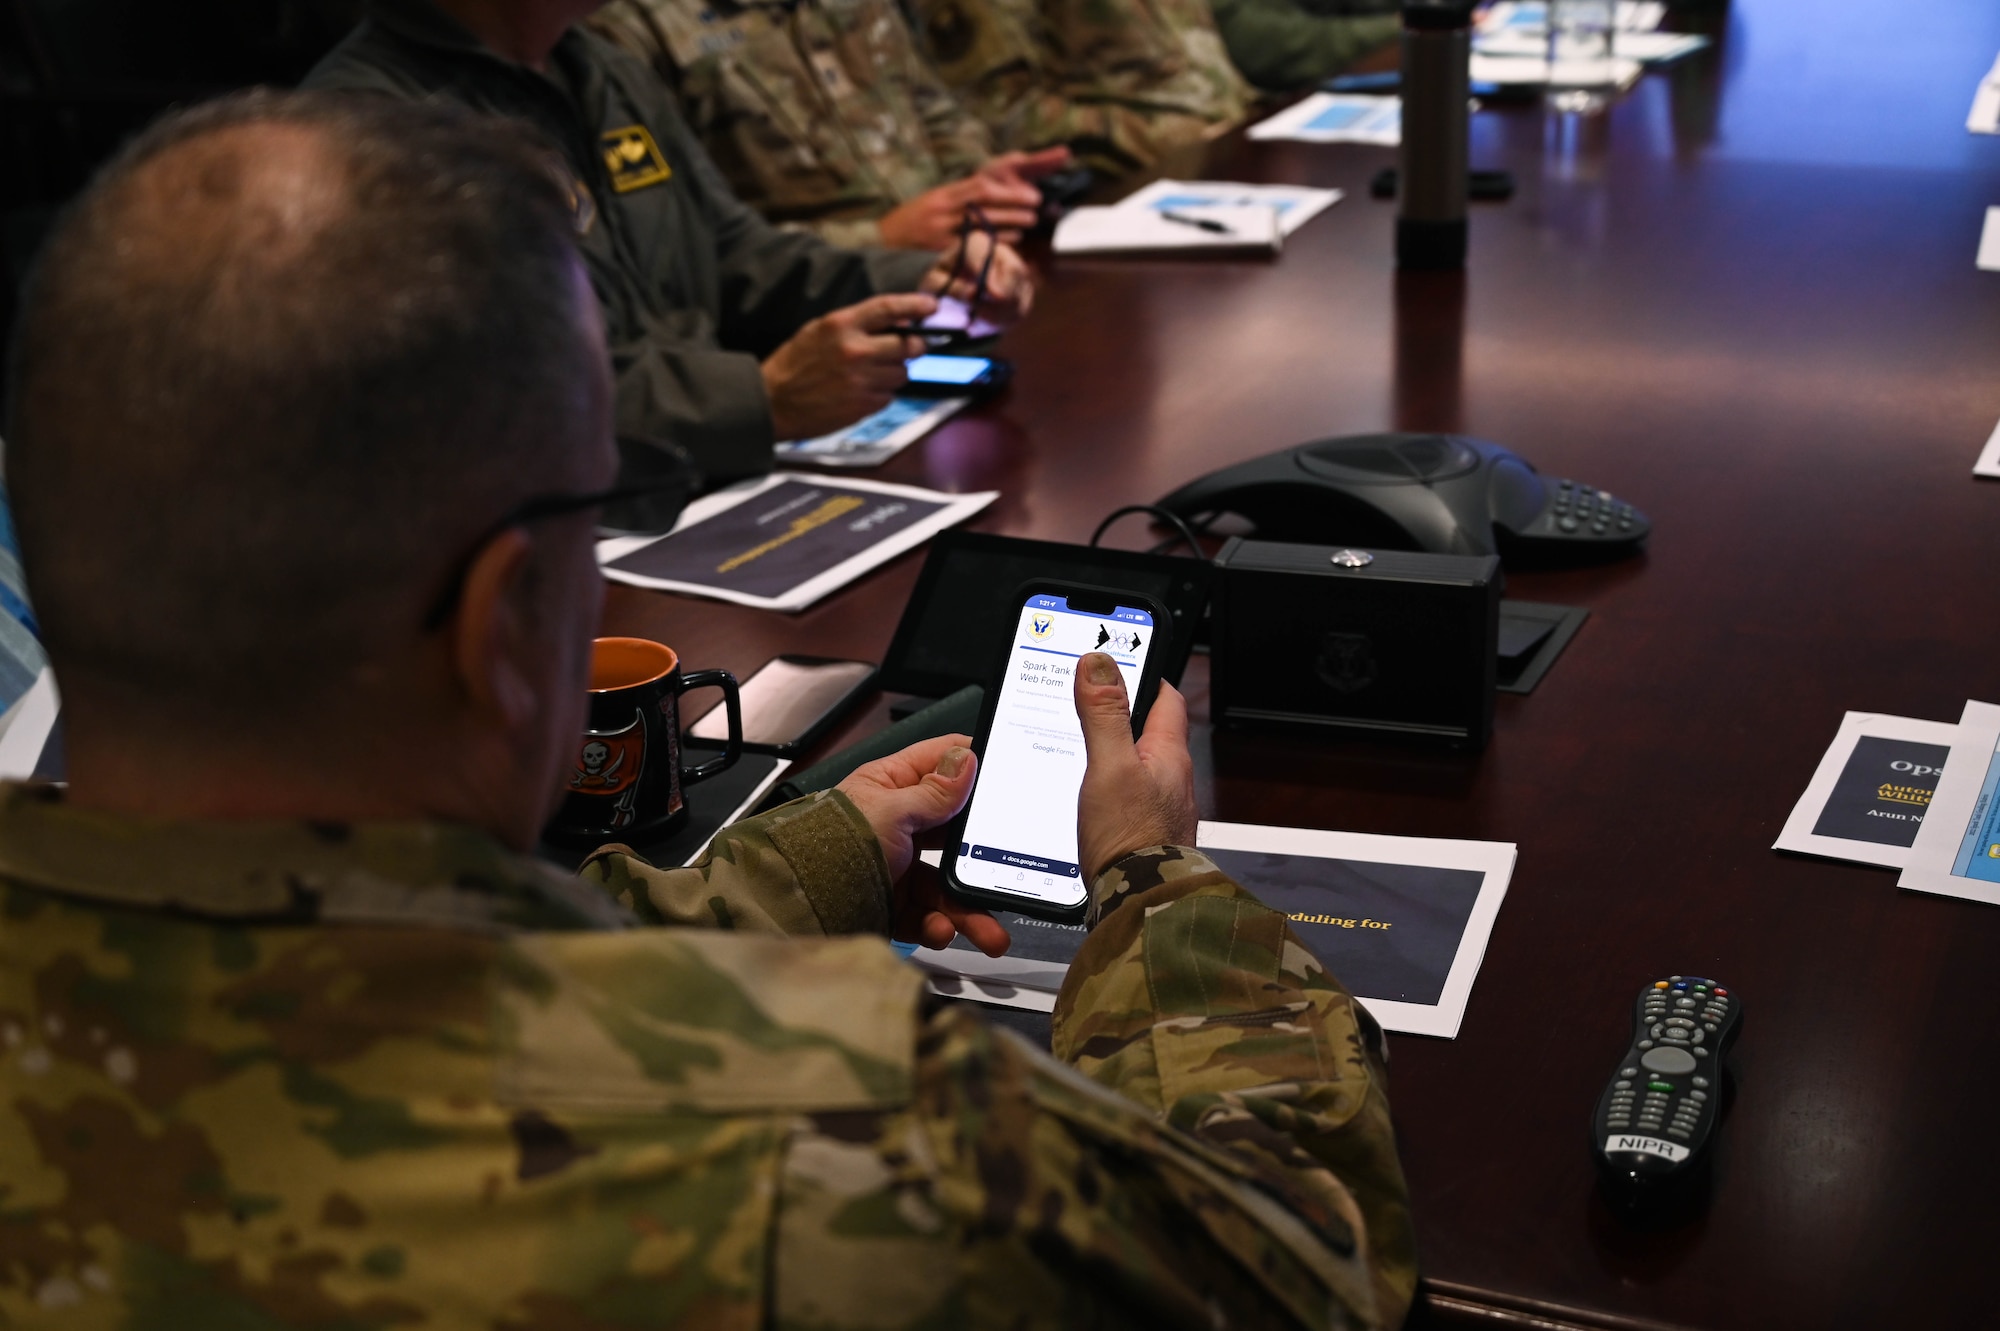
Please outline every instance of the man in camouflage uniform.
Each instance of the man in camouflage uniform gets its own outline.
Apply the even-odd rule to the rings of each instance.
[[[1396,42],[1400,32],[1400,0],[1213,0],[1214,17],[1234,66],[1254,85],[1278,93],[1306,88],[1345,71],[1359,59]]]
[[[1004,931],[910,876],[914,835],[949,818],[969,793],[975,765],[960,736],[919,744],[819,794],[725,830],[696,868],[660,871],[611,849],[575,880],[524,857],[576,747],[600,598],[589,503],[616,470],[601,336],[559,175],[499,123],[388,101],[260,95],[185,115],[138,142],[55,231],[28,294],[9,415],[10,461],[26,567],[66,702],[70,789],[0,789],[0,1325],[73,1331],[141,1327],[824,1328],[1058,1326],[1390,1327],[1411,1301],[1413,1247],[1373,1026],[1286,926],[1197,853],[1184,707],[1167,689],[1135,746],[1115,665],[1087,656],[1075,687],[1090,758],[1077,816],[1093,926],[1055,1011],[1055,1060],[924,992],[881,935],[1004,948]]]
[[[962,108],[921,56],[897,0],[614,0],[592,19],[593,27],[651,65],[678,94],[686,118],[737,195],[780,226],[806,228],[836,245],[944,250],[952,245],[967,205],[976,205],[1008,237],[1036,225],[1041,198],[1034,181],[1069,164],[1067,149],[994,155],[989,131]]]
[[[1255,95],[1229,58],[1205,0],[907,0],[926,52],[947,84],[988,127],[1001,147],[1032,148],[1066,142],[1091,166],[1110,175],[1145,169],[1169,149],[1215,137],[1243,120]]]

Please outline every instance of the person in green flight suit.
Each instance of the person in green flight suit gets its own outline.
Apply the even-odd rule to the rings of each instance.
[[[937,293],[970,297],[989,237],[973,235],[969,253],[836,248],[813,236],[777,230],[733,195],[653,71],[607,42],[574,26],[602,0],[371,0],[363,23],[309,74],[306,87],[376,92],[407,99],[445,98],[534,126],[569,172],[581,244],[604,317],[616,384],[617,429],[628,475],[643,476],[658,462],[649,447],[660,440],[685,451],[710,486],[770,471],[775,441],[821,436],[883,407],[905,381],[903,362],[923,349],[921,340],[895,332],[932,314]],[[1003,244],[989,274],[987,317],[1006,323],[1026,312],[1034,290],[1026,266]]]
[[[1196,819],[1184,705],[1166,688],[1136,745],[1115,664],[1098,654],[1077,663],[1075,693],[1090,763],[1075,812],[1091,928],[1054,1013],[1054,1057],[934,998],[883,936],[1005,949],[1005,929],[913,873],[913,838],[962,806],[978,766],[962,736],[939,736],[721,834],[694,867],[661,870],[610,847],[577,878],[527,856],[576,753],[602,596],[593,517],[616,471],[614,391],[567,174],[510,123],[437,102],[261,92],[184,112],[135,141],[57,225],[27,289],[5,423],[24,566],[64,698],[69,786],[0,785],[0,1324],[39,1331],[158,1327],[520,1328],[1395,1327],[1413,1298],[1415,1253],[1375,1027],[1287,925],[1191,848]]]
[[[952,244],[967,207],[976,205],[1007,240],[1037,224],[1041,198],[1036,181],[1071,164],[1066,147],[995,154],[990,134],[942,84],[919,51],[897,0],[614,0],[591,19],[592,28],[650,64],[679,96],[682,111],[738,196],[779,225],[807,229],[836,244],[897,246],[941,251]]]
[[[1400,0],[1212,0],[1215,21],[1237,70],[1260,89],[1280,93],[1306,88],[1343,72],[1360,59],[1398,41],[1400,30]]]

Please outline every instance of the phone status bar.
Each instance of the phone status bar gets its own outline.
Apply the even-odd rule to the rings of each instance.
[[[1090,618],[1118,620],[1151,627],[1154,617],[1148,612],[1130,607],[1116,606],[1108,616],[1071,608],[1065,597],[1053,595],[1036,595],[1028,598],[1025,609],[1048,610]]]

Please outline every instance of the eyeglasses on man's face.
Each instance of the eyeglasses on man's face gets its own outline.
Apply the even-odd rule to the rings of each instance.
[[[436,632],[448,622],[463,597],[464,583],[481,552],[500,534],[514,528],[632,500],[679,493],[683,506],[693,485],[690,475],[661,476],[643,482],[623,484],[596,491],[577,493],[547,493],[528,497],[510,508],[481,534],[465,557],[458,562],[450,580],[425,615],[423,626],[425,633]]]

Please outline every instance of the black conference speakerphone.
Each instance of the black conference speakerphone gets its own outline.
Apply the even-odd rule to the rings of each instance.
[[[1200,525],[1226,513],[1250,522],[1258,540],[1478,556],[1498,554],[1507,562],[1589,563],[1637,555],[1651,534],[1651,522],[1640,510],[1609,492],[1571,479],[1545,477],[1523,458],[1494,443],[1456,435],[1384,434],[1329,438],[1246,461],[1194,480],[1160,500],[1160,506]]]
[[[1705,978],[1675,975],[1649,984],[1635,1000],[1633,1041],[1600,1099],[1593,1122],[1593,1146],[1606,1181],[1623,1199],[1634,1202],[1678,1190],[1679,1185],[1699,1180],[1706,1165],[1720,1112],[1723,1058],[1741,1027],[1741,1003],[1727,988]]]

